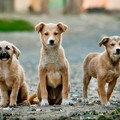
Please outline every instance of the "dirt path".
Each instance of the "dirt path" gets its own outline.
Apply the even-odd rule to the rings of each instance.
[[[91,52],[96,51],[100,52],[104,50],[104,48],[98,46],[98,42],[100,41],[103,36],[119,35],[120,22],[116,18],[111,15],[99,14],[86,14],[88,15],[72,16],[50,16],[26,15],[28,16],[20,15],[8,15],[6,17],[11,17],[27,19],[36,24],[40,21],[49,22],[54,22],[56,23],[60,21],[67,24],[69,27],[68,31],[63,35],[63,45],[65,49],[66,55],[70,64],[70,70],[71,74],[70,78],[71,82],[71,98],[75,104],[72,106],[51,106],[47,107],[31,106],[25,106],[21,105],[16,108],[8,109],[4,108],[4,109],[0,108],[0,119],[3,120],[9,119],[14,120],[19,120],[19,119],[23,120],[27,119],[28,120],[55,120],[57,119],[62,120],[66,119],[70,120],[89,119],[97,119],[101,120],[103,118],[109,118],[113,119],[120,120],[120,114],[115,108],[120,106],[120,82],[118,82],[111,98],[111,102],[113,106],[113,110],[109,110],[102,107],[97,100],[98,95],[96,89],[96,81],[92,79],[89,89],[89,97],[92,102],[88,105],[84,105],[81,101],[82,91],[82,63],[84,58],[87,54]],[[14,33],[0,33],[0,40],[7,40],[15,44],[21,51],[20,62],[25,70],[27,83],[28,83],[30,94],[36,91],[38,82],[37,67],[39,60],[39,56],[40,42],[38,34],[35,32],[16,32]],[[0,17],[6,16],[2,14]]]

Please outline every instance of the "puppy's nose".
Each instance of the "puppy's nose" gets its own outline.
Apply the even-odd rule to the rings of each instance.
[[[49,40],[50,44],[54,44],[54,40],[50,40],[50,42]]]
[[[120,49],[116,49],[116,53],[119,54],[120,54]]]
[[[5,53],[4,51],[2,54],[3,57],[6,57],[7,55],[6,51]]]

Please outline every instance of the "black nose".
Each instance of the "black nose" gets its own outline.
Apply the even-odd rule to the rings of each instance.
[[[116,53],[119,54],[120,54],[120,49],[116,49]]]
[[[7,53],[5,52],[3,52],[2,55],[3,57],[7,57]]]
[[[50,40],[50,42],[49,40],[50,44],[54,44],[54,40]]]

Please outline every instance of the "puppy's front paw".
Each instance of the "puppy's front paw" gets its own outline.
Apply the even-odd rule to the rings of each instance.
[[[105,107],[109,107],[110,106],[110,102],[107,102],[105,105]]]
[[[5,107],[8,106],[8,102],[6,101],[2,102],[1,100],[0,105],[1,107]]]
[[[104,107],[107,109],[112,110],[113,108],[113,106],[109,103],[111,102],[106,102],[108,103],[104,104]]]
[[[40,104],[42,105],[40,106],[48,106],[49,105],[48,100],[44,100],[46,99],[42,100]]]
[[[11,101],[9,105],[10,107],[14,107],[17,106],[16,102],[15,101]]]
[[[73,105],[73,104],[72,100],[66,99],[62,99],[62,105]]]
[[[83,98],[82,101],[83,103],[88,104],[89,103],[89,99],[85,98]]]

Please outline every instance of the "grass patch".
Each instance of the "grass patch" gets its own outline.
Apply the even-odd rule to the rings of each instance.
[[[0,32],[5,32],[20,31],[33,31],[34,29],[34,25],[28,21],[20,19],[0,19]]]

